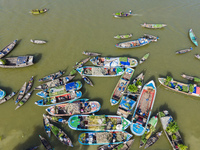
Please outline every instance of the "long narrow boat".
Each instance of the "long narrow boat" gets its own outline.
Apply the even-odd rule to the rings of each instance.
[[[55,116],[45,115],[50,121],[58,123],[67,124],[68,124],[68,120],[64,119],[66,118]]]
[[[131,9],[128,13],[122,12],[113,13],[112,15],[116,18],[127,17],[133,15]]]
[[[139,64],[141,64],[146,60],[147,60],[150,54],[148,53],[146,54],[140,59]]]
[[[176,122],[174,121],[172,117],[167,110],[163,110],[165,111],[161,111],[157,114],[159,114],[159,118],[160,120],[165,134],[173,149],[174,150],[180,150],[178,146],[179,146],[180,143],[182,146],[183,142],[181,136],[178,130],[178,127],[176,127],[177,131],[176,129],[174,133],[169,132],[170,126],[172,124],[177,126]]]
[[[185,49],[177,51],[176,50],[176,54],[182,54],[192,51],[193,49],[191,46],[189,49]]]
[[[140,141],[140,145],[139,148],[143,147],[147,142],[148,140],[152,135],[156,127],[158,121],[158,117],[157,116],[153,116],[153,118],[152,116],[148,123],[147,128],[145,132],[142,136]]]
[[[141,27],[150,28],[157,29],[162,28],[168,26],[165,24],[149,24],[145,23],[140,25],[143,26]]]
[[[15,104],[17,104],[23,97],[25,93],[26,89],[27,85],[26,87],[27,83],[25,82],[21,88],[17,97],[15,101]]]
[[[40,140],[43,145],[45,148],[45,149],[49,150],[53,150],[53,148],[52,147],[46,139],[40,135],[39,136]]]
[[[43,123],[45,131],[49,138],[50,136],[51,138],[51,131],[49,126],[50,122],[48,118],[44,113],[43,116]]]
[[[7,96],[6,96],[2,99],[0,100],[0,104],[4,103],[9,100],[13,97],[15,96],[16,92],[12,92],[12,93]]]
[[[15,57],[9,57],[2,59],[0,59],[0,67],[5,68],[17,68],[26,67],[30,66],[34,64],[33,61],[33,56],[19,56]]]
[[[134,35],[130,34],[120,34],[113,37],[116,39],[125,39],[130,38]]]
[[[93,86],[93,84],[91,80],[87,77],[85,75],[81,75],[82,79],[88,84],[92,86]]]
[[[195,84],[186,84],[179,82],[175,81],[172,79],[169,81],[165,79],[167,78],[158,78],[159,82],[164,86],[174,91],[188,95],[194,96],[196,97],[200,97],[200,87]]]
[[[126,68],[125,72],[123,74],[119,80],[112,94],[110,99],[111,105],[115,105],[119,103],[122,97],[124,92],[126,91],[127,87],[130,82],[131,79],[133,75],[135,70],[131,68]]]
[[[62,95],[57,95],[52,97],[48,97],[37,101],[34,103],[39,106],[49,106],[65,103],[72,102],[72,101],[77,99],[81,97],[82,96],[82,92],[80,91],[70,91]]]
[[[28,93],[29,91],[32,87],[33,86],[34,76],[32,76],[29,81],[26,88],[25,93]]]
[[[138,65],[138,61],[136,59],[127,57],[95,57],[89,60],[93,63],[93,64],[97,66],[112,67],[120,66],[121,67],[136,67]]]
[[[21,101],[20,101],[15,109],[16,110],[23,105],[28,101],[33,91],[31,91],[25,95]]]
[[[82,85],[83,84],[79,81],[74,81],[76,82],[71,82],[64,85],[59,86],[51,88],[46,89],[35,94],[43,98],[54,97],[58,95],[62,95],[66,94],[71,91],[75,91],[81,89]]]
[[[147,127],[151,113],[153,106],[156,95],[156,88],[155,84],[153,80],[151,80],[151,81],[144,85],[144,86],[139,97],[138,96],[138,100],[133,116],[132,121],[133,121],[130,127],[132,133],[138,136],[142,136],[144,133]]]
[[[159,139],[162,134],[162,131],[158,132],[147,140],[145,147],[145,149],[151,146],[155,143],[156,143],[158,139]]]
[[[100,110],[101,106],[99,102],[95,101],[88,101],[88,99],[79,99],[77,100],[76,100],[71,103],[60,104],[52,106],[47,108],[46,110],[50,115],[55,116],[69,116],[77,114],[87,114],[94,113]]]
[[[77,62],[75,66],[72,68],[76,68],[74,69],[82,67],[84,64],[90,60],[90,57],[89,57],[85,59],[80,61],[81,62]]]
[[[0,51],[0,58],[4,57],[5,56],[12,51],[17,43],[17,40],[15,40],[9,44],[1,50]]]
[[[193,55],[196,56],[194,57],[200,60],[200,55],[198,54]]]
[[[50,128],[52,132],[59,141],[68,146],[73,147],[72,141],[71,140],[66,133],[56,126],[52,124],[49,124]]]
[[[98,56],[102,54],[99,53],[89,52],[83,51],[82,54],[89,56]]]
[[[65,72],[66,71],[63,71],[59,70],[58,72],[54,73],[51,74],[39,79],[39,82],[44,82],[54,80],[57,78],[61,77]]]
[[[127,129],[131,123],[130,121],[123,117],[115,115],[72,115],[68,120],[68,126],[73,130],[90,131],[122,131]]]
[[[80,134],[78,138],[79,143],[85,145],[95,145],[112,144],[120,144],[125,142],[129,140],[132,136],[132,135],[127,132],[123,131],[105,131],[103,132],[99,131],[96,131],[92,132],[85,132]]]
[[[124,73],[124,69],[123,68],[118,66],[116,67],[107,67],[91,66],[85,66],[75,69],[82,75],[88,76],[101,77],[110,77],[119,76],[123,74]]]
[[[6,96],[6,92],[4,90],[0,89],[0,100],[4,98]]]
[[[184,74],[181,75],[181,76],[186,79],[196,82],[200,82],[200,78],[194,77],[195,76],[191,76]]]
[[[130,150],[131,147],[134,141],[134,139],[130,139],[130,140],[120,144],[115,144],[103,145],[97,148],[97,150]]]
[[[36,40],[31,39],[30,41],[35,44],[44,44],[48,42],[44,40],[40,40],[34,39]]]
[[[189,29],[189,35],[190,39],[194,44],[197,48],[198,45],[197,39],[192,29]]]
[[[43,84],[38,86],[33,89],[36,90],[41,90],[48,89],[49,88],[58,86],[63,85],[67,83],[72,80],[75,76],[68,75],[70,76],[61,77],[57,79],[44,83]]]
[[[151,41],[145,38],[138,38],[140,39],[130,41],[122,42],[115,45],[117,48],[134,48],[143,46],[149,44]]]
[[[31,13],[34,14],[42,14],[48,11],[48,9],[46,8],[42,9],[35,9],[31,10]]]
[[[125,95],[123,96],[118,108],[117,113],[117,114],[126,118],[131,114],[133,109],[136,104],[139,93],[140,94],[142,87],[144,78],[144,74],[142,73],[140,74],[133,80],[132,85],[133,85],[137,87],[137,91],[133,92],[128,91],[127,95]]]

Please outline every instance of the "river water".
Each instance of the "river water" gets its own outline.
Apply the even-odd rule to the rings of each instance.
[[[157,89],[157,94],[153,110],[154,116],[159,110],[168,109],[178,124],[185,144],[192,150],[198,150],[200,146],[200,130],[199,125],[200,121],[199,112],[200,103],[199,98],[192,97],[177,93],[166,89],[160,85],[157,78],[171,75],[174,79],[186,83],[190,83],[179,75],[183,73],[199,77],[200,61],[194,58],[194,54],[200,53],[199,47],[194,47],[188,36],[188,31],[191,27],[198,38],[200,35],[199,29],[200,19],[199,13],[200,1],[196,0],[170,0],[166,1],[162,0],[123,0],[72,0],[33,0],[1,0],[0,3],[0,42],[1,48],[16,39],[20,40],[15,48],[8,56],[17,56],[30,54],[35,56],[35,65],[26,68],[14,69],[8,69],[0,68],[0,88],[9,93],[19,90],[26,80],[27,83],[31,76],[35,76],[34,87],[40,84],[37,79],[59,70],[66,70],[66,76],[70,72],[75,63],[87,57],[81,54],[84,50],[102,53],[102,56],[124,56],[133,57],[139,60],[143,55],[149,52],[151,57],[142,64],[136,67],[134,77],[145,70],[145,83],[153,79],[156,83]],[[38,135],[44,136],[51,144],[57,150],[72,149],[62,144],[53,136],[49,139],[45,133],[42,120],[42,114],[45,113],[45,108],[36,106],[34,102],[40,99],[34,92],[30,100],[22,107],[15,111],[14,99],[1,105],[0,114],[0,134],[1,138],[0,145],[0,150],[24,150],[33,146],[40,145],[38,149],[44,149],[40,142]],[[116,114],[117,106],[110,106],[110,97],[120,77],[106,78],[100,78],[90,77],[95,86],[91,87],[82,81],[84,85],[82,89],[83,97],[93,100],[97,100],[101,103],[102,107],[98,114]],[[117,34],[125,34],[132,33],[133,35],[132,40],[139,38],[145,33],[160,36],[158,42],[153,42],[148,45],[139,48],[131,49],[119,49],[114,46],[120,41],[112,37]],[[83,146],[77,141],[78,135],[82,132],[70,130],[67,126],[58,125],[69,135],[72,140],[76,150],[94,150],[98,146]],[[153,150],[167,150],[172,149],[164,134],[156,144],[149,148]],[[143,28],[139,25],[144,22],[151,23],[166,23],[167,27],[155,30]],[[135,15],[127,18],[114,18],[111,13],[122,11],[128,12],[130,8]],[[49,8],[48,12],[41,15],[31,15],[29,11],[37,8]],[[30,42],[30,39],[43,39],[49,42],[44,45],[35,45]],[[192,46],[194,51],[181,55],[174,54],[178,50],[188,48]],[[134,137],[135,141],[131,149],[138,149],[140,137]],[[82,80],[78,74],[74,80]],[[161,130],[160,121],[156,130]],[[92,65],[89,61],[86,65]]]

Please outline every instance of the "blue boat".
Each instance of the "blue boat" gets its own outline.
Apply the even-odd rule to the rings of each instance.
[[[127,129],[131,123],[130,121],[123,117],[115,115],[72,115],[68,120],[68,126],[73,130],[90,131],[122,131]]]
[[[139,97],[138,96],[138,101],[133,115],[132,122],[131,127],[130,125],[131,132],[137,136],[142,136],[144,134],[148,124],[151,113],[156,95],[156,88],[155,84],[153,80],[151,80],[151,81],[144,85],[144,86]]]
[[[40,100],[35,102],[36,105],[41,106],[51,106],[53,105],[65,103],[72,102],[72,101],[77,99],[81,97],[82,96],[82,92],[80,91],[69,91],[69,92],[62,95],[58,95],[53,97],[50,97],[43,99]]]
[[[111,105],[115,105],[119,103],[123,95],[123,94],[126,90],[134,73],[135,70],[131,68],[126,68],[125,72],[123,74],[119,80],[112,94],[110,99]]]
[[[96,131],[92,132],[85,132],[80,134],[78,138],[79,143],[85,145],[96,145],[113,144],[118,144],[123,143],[129,140],[132,136],[132,135],[127,132],[123,131],[105,131],[103,132],[99,131]]]
[[[88,99],[77,99],[70,103],[58,104],[47,108],[46,110],[50,115],[55,116],[71,116],[77,114],[87,114],[94,113],[100,110],[101,106],[99,102],[95,101],[88,101]]]
[[[197,39],[192,29],[189,29],[189,35],[190,39],[197,48],[198,45]]]
[[[0,100],[4,98],[6,94],[6,92],[5,91],[0,89]]]
[[[45,98],[54,97],[58,95],[62,95],[68,93],[70,91],[74,90],[78,90],[82,88],[82,83],[79,81],[75,81],[77,82],[71,82],[64,85],[59,86],[46,89],[35,94],[43,98]]]

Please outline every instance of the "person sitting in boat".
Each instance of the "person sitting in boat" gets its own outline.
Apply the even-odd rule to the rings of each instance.
[[[120,16],[122,16],[122,11],[120,11]]]
[[[132,14],[132,10],[129,10],[129,14]]]

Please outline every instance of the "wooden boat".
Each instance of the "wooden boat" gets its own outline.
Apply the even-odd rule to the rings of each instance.
[[[178,130],[178,126],[176,132],[174,133],[168,132],[171,130],[167,130],[170,128],[170,124],[173,123],[175,123],[177,125],[175,121],[174,121],[172,116],[171,116],[167,110],[165,110],[158,113],[159,114],[159,118],[160,120],[165,134],[173,149],[174,150],[180,150],[178,146],[180,145],[178,144],[183,144],[183,142],[180,134]]]
[[[129,140],[132,136],[132,135],[127,132],[123,131],[103,131],[105,132],[99,131],[95,131],[91,132],[84,132],[79,135],[78,140],[80,144],[87,145],[95,145],[112,144],[120,144],[125,142]]]
[[[81,97],[82,96],[82,92],[80,91],[70,91],[62,95],[59,95],[55,96],[42,99],[35,102],[36,105],[41,106],[50,106],[58,104],[67,103],[72,102],[72,101],[77,99]]]
[[[25,93],[25,94],[29,92],[28,91],[32,88],[33,84],[34,76],[32,76],[29,81],[26,88]]]
[[[38,86],[33,89],[35,90],[42,90],[54,87],[63,85],[67,83],[72,80],[75,76],[68,75],[70,76],[61,77],[57,79],[44,83],[43,84]]]
[[[44,40],[40,40],[34,39],[36,40],[31,39],[30,41],[35,44],[44,44],[48,42]]]
[[[157,142],[157,141],[160,137],[162,135],[162,131],[158,132],[147,140],[145,147],[145,149],[151,146],[156,142]]]
[[[177,51],[176,54],[182,54],[192,51],[193,49],[191,46],[189,49],[185,49]]]
[[[184,74],[181,75],[181,76],[186,79],[196,82],[200,82],[200,78],[195,77]]]
[[[144,38],[145,38],[154,42],[158,42],[156,41],[160,38],[158,37],[153,35],[147,34],[143,34],[145,35],[141,37]]]
[[[81,76],[87,84],[91,85],[92,87],[93,85],[93,84],[91,80],[87,77],[85,75],[81,75]]]
[[[117,35],[113,37],[116,39],[125,39],[133,37],[132,36],[132,34],[123,34],[121,35]]]
[[[13,97],[15,96],[16,92],[12,92],[12,93],[0,100],[0,104],[4,103],[9,100]]]
[[[15,109],[16,110],[23,105],[28,101],[33,91],[31,91],[25,95],[21,101],[20,101]]]
[[[198,54],[193,55],[198,59],[200,59],[200,55]]]
[[[42,14],[48,11],[49,10],[45,8],[43,9],[35,9],[31,10],[31,13],[34,14]]]
[[[76,68],[74,69],[82,67],[84,64],[90,60],[90,57],[89,57],[85,59],[80,61],[81,62],[77,62],[75,66],[72,68]]]
[[[6,92],[4,90],[0,89],[0,100],[4,98],[6,96]]]
[[[15,40],[9,44],[0,51],[0,58],[4,57],[5,56],[12,51],[17,43],[18,40]]]
[[[121,12],[113,13],[112,15],[117,18],[126,17],[133,15],[131,10],[127,13]]]
[[[147,58],[148,60],[148,58],[150,54],[148,53],[146,54],[140,59],[139,64],[142,64]]]
[[[197,39],[192,29],[189,29],[189,35],[190,39],[194,44],[197,48],[198,45]]]
[[[117,114],[126,118],[132,113],[132,110],[136,104],[139,93],[140,94],[142,87],[144,78],[144,74],[142,73],[140,74],[133,80],[132,85],[135,85],[137,87],[137,91],[133,92],[131,92],[128,90],[127,89],[128,93],[123,93],[125,94],[127,94],[123,96],[121,101],[118,107]]]
[[[126,68],[125,72],[123,74],[119,80],[112,94],[110,99],[111,105],[115,105],[119,103],[123,95],[123,94],[126,90],[134,73],[135,70],[131,68]]]
[[[2,59],[0,59],[0,67],[5,68],[17,68],[30,66],[34,64],[33,61],[33,56],[18,56],[16,57],[11,57],[7,58],[9,57]]]
[[[68,120],[64,119],[65,118],[55,116],[45,115],[50,121],[58,123],[67,124],[68,124]]]
[[[149,24],[145,23],[140,25],[143,27],[150,28],[156,29],[161,28],[168,26],[165,24]]]
[[[50,128],[52,132],[59,141],[68,146],[73,147],[72,141],[71,140],[66,133],[56,126],[52,124],[49,124]]]
[[[23,97],[25,93],[26,89],[27,86],[25,85],[27,85],[26,82],[25,82],[21,88],[18,95],[16,101],[15,99],[15,104],[17,104]]]
[[[179,82],[173,80],[173,79],[169,81],[166,80],[166,78],[158,78],[159,82],[164,86],[174,91],[188,95],[199,97],[200,97],[200,87],[195,84],[186,84]]]
[[[91,59],[90,60],[93,64],[97,66],[112,67],[118,67],[116,66],[125,67],[136,67],[138,65],[138,61],[136,59],[127,57],[95,57]]]
[[[89,52],[83,51],[82,54],[89,56],[98,56],[102,54],[99,53]]]
[[[117,48],[134,48],[143,46],[150,43],[151,41],[145,38],[138,38],[140,39],[130,41],[122,42],[115,45]]]
[[[147,142],[152,135],[156,127],[158,121],[158,117],[157,116],[153,116],[153,118],[152,116],[148,123],[147,128],[145,132],[142,136],[140,141],[140,145],[139,148],[143,147]]]
[[[52,147],[46,139],[40,135],[39,136],[40,140],[43,145],[45,148],[45,149],[49,150],[53,150],[53,148]]]
[[[131,123],[129,120],[123,117],[114,115],[72,115],[68,120],[68,125],[72,130],[89,131],[122,131],[127,129]]]
[[[124,69],[123,68],[118,66],[116,67],[107,67],[91,66],[84,66],[80,68],[75,69],[82,75],[88,76],[101,77],[110,77],[119,76],[123,74],[124,73]]]
[[[43,116],[43,123],[45,131],[49,138],[50,136],[51,138],[51,131],[49,126],[50,122],[48,118],[44,113]]]
[[[97,148],[97,150],[130,150],[131,147],[134,141],[134,139],[130,139],[129,141],[119,144],[115,144],[103,145]]]
[[[55,116],[70,116],[76,114],[87,114],[94,113],[98,111],[99,111],[101,106],[99,102],[95,101],[88,101],[88,99],[79,99],[72,102],[73,103],[58,104],[47,108],[46,110],[50,115]]]
[[[83,84],[79,81],[74,81],[76,82],[71,82],[64,85],[59,86],[51,88],[46,89],[35,94],[38,96],[43,97],[41,98],[55,97],[55,96],[67,94],[70,91],[75,91],[81,89],[82,85]]]
[[[138,101],[133,115],[132,122],[131,127],[130,125],[131,131],[132,133],[138,136],[142,136],[144,133],[147,127],[153,106],[156,95],[156,88],[155,84],[153,80],[151,80],[151,81],[144,85],[144,86],[139,97],[138,96]]]
[[[61,77],[65,72],[60,70],[58,72],[54,73],[51,74],[39,79],[39,82],[44,82],[54,80],[57,78]]]

